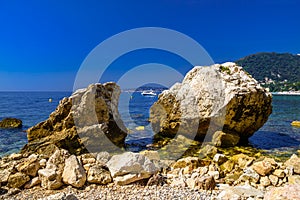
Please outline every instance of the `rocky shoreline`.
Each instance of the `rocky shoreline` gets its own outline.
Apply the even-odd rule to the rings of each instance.
[[[242,154],[227,157],[222,154],[215,154],[212,160],[204,159],[197,157],[188,157],[177,160],[161,160],[158,151],[146,151],[138,153],[127,152],[120,154],[112,155],[107,152],[89,153],[78,156],[69,154],[67,150],[61,149],[48,158],[43,155],[32,154],[27,156],[20,154],[15,154],[2,158],[0,162],[0,199],[46,199],[153,199],[279,199],[299,199],[300,185],[300,158],[295,154],[284,163],[278,162],[271,158],[263,157],[259,159]]]
[[[78,90],[69,97],[63,99],[47,120],[27,129],[28,142],[18,154],[12,154],[0,159],[0,199],[62,199],[206,199],[271,199],[299,199],[300,185],[300,158],[295,154],[285,161],[281,162],[264,156],[258,152],[253,156],[245,153],[227,154],[221,148],[231,150],[247,139],[266,122],[272,110],[272,95],[240,67],[231,62],[207,67],[196,67],[187,74],[183,83],[174,85],[170,90],[164,91],[151,109],[149,119],[156,134],[154,143],[148,145],[149,149],[138,153],[124,151],[127,132],[118,110],[118,101],[120,93],[120,87],[114,83],[94,84],[85,89]],[[203,137],[208,138],[203,144]],[[189,151],[194,153],[184,154]]]

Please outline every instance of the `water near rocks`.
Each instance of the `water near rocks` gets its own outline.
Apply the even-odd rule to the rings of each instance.
[[[53,112],[62,98],[70,96],[72,92],[0,92],[0,120],[9,117],[17,118],[23,120],[23,127],[20,129],[0,129],[0,156],[6,155],[20,150],[27,141],[25,130],[34,125],[48,118],[50,113]],[[296,152],[300,147],[300,129],[290,125],[292,121],[300,120],[300,96],[273,96],[273,112],[269,118],[268,122],[257,132],[250,138],[250,144],[255,147],[263,149],[267,154],[281,155],[287,157]],[[142,96],[139,91],[134,93],[123,92],[120,97],[119,109],[120,113],[129,133],[126,139],[126,148],[131,151],[138,151],[147,147],[145,146],[152,142],[153,133],[149,121],[149,109],[154,102],[157,101],[157,96],[151,97]],[[48,102],[51,97],[52,102]]]

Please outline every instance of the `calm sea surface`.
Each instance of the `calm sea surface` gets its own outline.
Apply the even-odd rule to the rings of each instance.
[[[70,92],[0,92],[0,120],[6,117],[13,117],[23,120],[23,129],[0,129],[0,156],[19,151],[27,141],[25,130],[34,125],[48,118],[49,114],[55,110],[59,102],[63,97],[70,96]],[[288,152],[292,153],[300,148],[300,128],[294,128],[289,124],[295,120],[300,120],[300,96],[273,96],[273,112],[268,121],[263,127],[250,138],[250,144],[255,147],[274,154],[279,154],[283,152]],[[132,94],[125,92],[121,94],[119,108],[121,116],[130,133],[126,140],[127,148],[132,151],[136,151],[144,148],[147,144],[151,143],[153,134],[148,120],[149,116],[149,109],[153,103],[157,100],[157,97],[147,97],[143,96],[139,93]],[[54,99],[50,104],[49,98]]]

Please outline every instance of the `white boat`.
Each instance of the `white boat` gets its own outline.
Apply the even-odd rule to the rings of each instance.
[[[144,96],[156,96],[157,94],[152,90],[147,90],[140,93]]]

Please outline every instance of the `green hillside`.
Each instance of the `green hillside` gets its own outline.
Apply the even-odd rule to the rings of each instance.
[[[270,88],[270,91],[276,92],[277,91],[295,91],[300,90],[300,56],[287,53],[258,53],[256,54],[250,55],[236,61],[237,64],[241,66],[250,74],[257,80],[262,84],[262,86]]]

